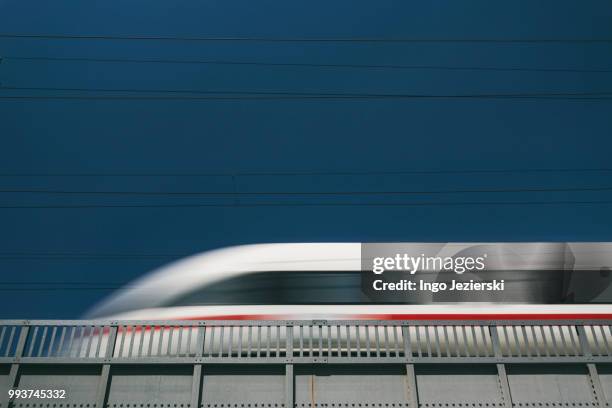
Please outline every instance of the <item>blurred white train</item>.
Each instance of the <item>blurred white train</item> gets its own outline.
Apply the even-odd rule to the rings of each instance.
[[[517,243],[413,244],[416,252],[425,248],[430,253],[454,256],[476,248],[496,254],[501,264],[512,258],[509,269],[521,266],[520,271],[507,270],[503,272],[509,289],[502,293],[474,301],[473,297],[438,295],[416,297],[409,293],[399,300],[370,299],[362,290],[361,243],[284,243],[239,246],[204,253],[175,262],[129,284],[89,311],[85,317],[90,319],[181,320],[385,320],[522,319],[608,319],[612,317],[612,292],[611,284],[612,248],[611,243]],[[558,267],[544,278],[530,278],[530,265],[544,264]],[[477,280],[483,277],[474,275]]]
[[[321,355],[317,348],[323,345],[339,354],[359,355],[369,349],[381,348],[388,353],[403,353],[405,339],[417,354],[431,349],[430,339],[440,339],[436,345],[438,354],[461,355],[468,350],[486,355],[492,353],[491,331],[481,320],[529,322],[518,330],[509,323],[500,329],[499,342],[507,355],[527,355],[531,353],[548,353],[552,347],[568,356],[581,353],[577,332],[571,321],[583,319],[594,321],[585,336],[594,353],[608,353],[612,345],[612,288],[612,243],[498,243],[406,244],[411,252],[442,256],[457,256],[487,252],[490,270],[460,275],[462,279],[486,280],[493,276],[506,278],[507,289],[503,292],[483,295],[408,293],[399,297],[372,297],[363,290],[363,276],[362,257],[362,245],[358,243],[297,243],[248,245],[218,250],[198,255],[173,263],[129,284],[92,309],[85,318],[121,321],[113,353],[115,357],[194,355],[198,349],[206,356],[243,356],[261,352],[284,356],[289,338],[293,338],[292,349],[300,355]],[[93,328],[76,333],[82,340],[75,346],[65,347],[61,353],[82,356],[107,347],[108,332]],[[438,282],[449,276],[436,271],[418,276]],[[287,336],[287,326],[273,323],[278,320],[293,321],[293,336]],[[207,320],[207,325],[167,323],[178,320]],[[361,321],[356,325],[334,325],[333,320]],[[397,320],[410,320],[416,323],[403,329]],[[220,321],[254,321],[242,322],[215,324]],[[545,274],[533,273],[546,268]]]

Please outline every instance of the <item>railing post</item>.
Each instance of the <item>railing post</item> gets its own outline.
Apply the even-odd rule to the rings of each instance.
[[[501,363],[496,364],[497,369],[498,381],[500,388],[505,408],[512,408],[513,405],[507,373],[505,364]],[[497,331],[497,326],[489,326],[489,330],[492,342],[493,349],[496,359],[501,360],[503,357],[499,339],[499,335]]]
[[[401,329],[402,329],[402,333],[404,352],[404,356],[407,362],[412,360],[412,353],[410,337],[409,332],[409,327],[404,325]]]
[[[406,379],[408,391],[408,400],[410,408],[417,408],[419,407],[416,377],[414,365],[415,364],[409,363],[406,366]],[[409,326],[403,324],[402,329],[402,334],[404,350],[404,356],[407,362],[412,360],[412,350],[409,331]]]
[[[589,359],[592,357],[592,353],[589,346],[588,341],[586,334],[586,332],[583,325],[575,325],[576,329],[580,346],[584,357]]]
[[[406,378],[408,390],[409,406],[411,408],[417,408],[419,407],[417,387],[416,376],[414,366],[414,364],[406,364]]]
[[[287,363],[285,365],[285,408],[293,408],[295,396],[294,395],[294,367],[292,362],[293,360],[293,326],[288,323],[286,327],[286,359]]]
[[[193,408],[197,408],[200,403],[200,397],[202,385],[202,364],[195,363],[193,368],[192,391],[190,407]]]
[[[17,385],[17,380],[20,366],[19,361],[23,354],[26,342],[28,337],[30,327],[25,322],[21,329],[19,337],[17,341],[14,358],[14,363],[11,364],[11,366],[8,377],[7,386],[8,390],[15,388]],[[2,403],[2,407],[8,408],[11,401],[9,397],[8,398],[8,391],[7,394],[2,396],[0,400]]]
[[[607,405],[607,400],[605,396],[595,364],[591,363],[587,363],[589,379],[593,387],[593,393],[599,407],[603,407]],[[584,325],[575,325],[581,350],[583,356],[588,360],[592,360],[592,352],[590,348],[586,332]]]
[[[589,377],[592,384],[593,388],[594,395],[597,401],[597,405],[600,407],[606,407],[608,404],[607,399],[603,390],[601,383],[596,366],[596,365],[592,363],[588,363],[587,366],[589,373]]]
[[[512,408],[513,404],[506,370],[505,364],[496,364],[497,368],[498,378],[502,394],[503,401],[506,408]]]
[[[106,350],[104,356],[105,363],[102,366],[100,378],[96,395],[96,408],[103,408],[106,401],[109,386],[110,370],[111,369],[110,360],[113,356],[117,336],[118,326],[114,325],[109,327],[109,331]]]
[[[285,408],[292,408],[294,404],[294,368],[293,364],[285,364],[285,391],[286,395]]]
[[[202,398],[202,389],[203,385],[202,374],[203,367],[201,363],[195,363],[193,367],[192,390],[190,406],[192,408],[198,408]],[[204,338],[206,327],[201,325],[196,327],[197,331],[196,340],[196,354],[195,352],[196,361],[200,361],[203,355],[204,345]],[[230,330],[234,329],[230,325]]]

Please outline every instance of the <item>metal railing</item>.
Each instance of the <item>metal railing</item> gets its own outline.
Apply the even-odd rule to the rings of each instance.
[[[383,360],[402,362],[444,362],[469,359],[475,362],[515,362],[541,360],[566,362],[571,361],[608,361],[612,356],[612,322],[598,321],[570,324],[566,321],[496,321],[216,321],[176,321],[170,322],[148,321],[104,322],[68,321],[0,321],[0,364],[19,358],[21,362],[90,362],[100,360],[122,362],[135,359],[141,363],[163,359],[181,362],[188,360],[211,361],[219,363],[248,359],[268,360],[272,362],[291,360],[296,362],[335,361],[341,362],[353,360],[379,362]],[[25,334],[23,349],[19,351],[18,340]]]

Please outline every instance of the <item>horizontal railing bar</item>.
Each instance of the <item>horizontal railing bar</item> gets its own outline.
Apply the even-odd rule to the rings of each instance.
[[[13,363],[26,364],[82,364],[86,365],[109,364],[125,365],[130,364],[140,365],[145,364],[184,364],[188,365],[197,364],[284,364],[288,363],[297,364],[410,364],[453,364],[457,363],[482,364],[510,363],[515,364],[555,364],[578,363],[612,363],[612,357],[515,357],[496,358],[492,357],[421,357],[407,358],[401,357],[397,358],[393,357],[246,357],[239,358],[235,357],[230,358],[224,357],[160,357],[138,358],[115,358],[105,359],[101,358],[49,357],[0,358],[0,364],[9,364]]]

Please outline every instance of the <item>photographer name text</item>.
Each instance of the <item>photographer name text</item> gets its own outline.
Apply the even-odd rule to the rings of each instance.
[[[386,282],[380,279],[373,282],[373,289],[377,291],[429,291],[435,293],[442,291],[504,291],[505,280],[481,281],[461,281],[453,280],[449,283],[445,282],[430,282],[423,280],[413,281],[404,279],[394,282]]]

